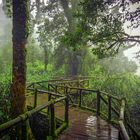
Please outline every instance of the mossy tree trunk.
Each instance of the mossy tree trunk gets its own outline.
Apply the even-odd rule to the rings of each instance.
[[[48,61],[49,57],[48,56],[48,51],[46,46],[42,47],[44,48],[44,67],[45,71],[47,71]]]
[[[68,0],[61,0],[60,3],[61,1],[61,5],[64,11],[65,15],[66,18],[69,26],[68,27],[68,32],[73,33],[75,30],[75,20],[73,16],[73,14],[75,10],[76,6],[78,3],[78,1],[77,0],[73,1],[71,1],[71,7],[72,6],[70,9],[69,3],[70,1]],[[71,57],[68,57],[69,68],[68,73],[69,71],[68,75],[70,75],[74,76],[78,75],[78,67],[79,65],[76,53],[74,52],[76,51],[69,51],[69,56]]]
[[[28,8],[28,0],[12,0],[13,12],[13,51],[13,60],[12,79],[12,85],[11,89],[12,95],[12,116],[13,118],[24,112],[25,103],[25,99],[26,81],[26,45],[28,34],[28,17],[29,13]]]

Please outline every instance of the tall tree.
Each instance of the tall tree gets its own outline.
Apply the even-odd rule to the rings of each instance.
[[[78,0],[72,1],[74,0],[69,1],[71,0],[60,0],[61,5],[64,11],[66,19],[67,19],[68,25],[68,31],[67,29],[66,34],[68,34],[70,38],[71,35],[73,37],[76,31],[76,24],[77,26],[76,21],[77,20],[74,16],[75,11],[76,13],[76,8],[78,8],[78,4],[79,2]],[[78,75],[79,65],[78,55],[80,51],[80,50],[79,48],[78,52],[76,50],[72,49],[71,51],[69,48],[68,55],[68,60],[67,58],[68,62],[67,62],[69,65],[68,69],[69,68],[68,74],[70,75],[74,75],[72,76]],[[66,47],[70,47],[72,48],[76,46],[73,45],[68,46]]]
[[[140,10],[139,6],[140,4],[139,0],[126,0],[128,1],[122,0],[83,0],[82,4],[81,2],[82,8],[82,13],[78,13],[83,19],[85,21],[84,23],[87,27],[85,31],[88,35],[87,40],[88,42],[89,40],[93,47],[94,46],[93,52],[97,53],[102,56],[116,53],[122,46],[127,46],[123,44],[128,44],[128,46],[132,47],[132,42],[134,46],[136,43],[140,43],[140,36],[136,35],[130,35],[126,33],[125,32],[123,27],[124,23],[128,22],[127,23],[131,29],[137,28],[140,24]],[[125,47],[126,49],[129,47]]]
[[[24,111],[25,103],[25,99],[26,81],[26,45],[28,34],[28,13],[29,15],[28,6],[28,0],[14,0],[12,1],[13,11],[13,61],[12,80],[12,116],[15,117],[18,115],[23,113]]]

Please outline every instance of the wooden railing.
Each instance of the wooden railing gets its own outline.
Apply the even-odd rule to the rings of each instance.
[[[42,111],[47,108],[48,108],[48,113],[50,117],[49,122],[51,123],[47,125],[51,126],[50,127],[48,138],[53,139],[57,136],[58,136],[60,132],[64,129],[68,127],[69,119],[69,112],[68,114],[69,106],[69,102],[67,94],[64,95],[66,96],[62,96],[52,92],[40,90],[34,89],[27,89],[31,91],[35,91],[34,94],[34,105],[32,110],[28,111],[21,115],[20,115],[16,118],[1,125],[0,126],[0,136],[4,136],[2,134],[6,133],[10,130],[12,129],[13,131],[16,127],[20,128],[19,127],[21,128],[21,132],[20,135],[17,136],[18,139],[24,140],[28,140],[28,132],[27,125],[30,117],[34,114]],[[65,110],[63,123],[61,124],[59,128],[56,129],[55,120],[55,112],[54,107],[55,109],[55,104],[63,101],[65,101]],[[36,106],[37,104],[37,95],[42,93],[50,95],[49,96],[49,101],[46,103],[42,105],[38,106]],[[52,99],[52,97],[57,97],[57,99]]]
[[[123,97],[122,99],[115,96],[109,94],[105,92],[97,90],[87,89],[76,87],[70,87],[61,85],[53,84],[49,84],[49,90],[54,91],[59,94],[63,95],[65,90],[67,89],[69,98],[69,102],[73,105],[82,108],[80,109],[85,109],[91,111],[96,112],[96,115],[104,118],[111,123],[112,123],[118,127],[120,131],[119,138],[123,140],[131,140],[129,139],[136,140],[140,140],[140,136],[138,134],[135,130],[135,129],[131,124],[131,122],[126,118],[128,118],[127,113],[128,113],[127,111],[128,107],[126,107],[126,101]],[[83,105],[83,97],[91,94],[95,95],[97,96],[94,96],[96,104],[94,105],[96,106],[91,106],[91,107]],[[77,102],[74,102],[74,98],[76,98],[77,96]],[[97,109],[92,109],[95,108]],[[105,113],[104,111],[105,109]]]
[[[128,106],[126,107],[127,103],[125,99],[121,99],[115,96],[109,94],[105,92],[98,90],[87,89],[80,87],[82,86],[76,87],[73,85],[77,86],[77,84],[73,84],[78,81],[72,80],[66,80],[66,82],[63,78],[64,81],[59,80],[49,81],[44,81],[33,83],[28,86],[28,91],[33,92],[34,98],[34,102],[33,109],[20,116],[15,119],[8,122],[4,124],[0,125],[0,133],[5,131],[21,123],[22,125],[22,137],[26,137],[23,139],[26,140],[27,135],[26,124],[26,123],[31,115],[37,112],[39,112],[46,108],[48,108],[48,113],[50,113],[50,127],[50,131],[49,136],[53,138],[59,134],[64,128],[68,126],[69,120],[69,115],[68,110],[70,105],[94,112],[95,113],[97,117],[101,117],[105,118],[108,122],[113,124],[117,126],[119,130],[120,134],[119,133],[119,138],[123,140],[140,140],[140,136],[139,136],[130,122],[131,120],[128,119],[128,112],[127,110]],[[65,101],[65,120],[64,120],[62,125],[57,129],[55,127],[55,114],[54,105],[58,102],[63,102],[61,101]],[[37,106],[37,102],[38,94],[48,94],[48,103],[45,104],[40,106]],[[42,84],[46,83],[44,84],[46,84],[45,89],[46,87],[46,90],[42,90],[36,89],[36,84],[43,88]],[[86,79],[79,81],[82,82],[86,82]],[[92,94],[92,95],[88,100],[87,98]],[[53,98],[55,97],[56,99]]]
[[[54,83],[58,85],[68,86],[81,87],[89,86],[89,79],[73,79],[75,80],[69,79],[55,79],[51,80],[41,81],[29,83],[27,85],[27,89],[30,88],[37,88],[42,89],[40,88],[47,89],[49,83],[52,84],[50,83]]]

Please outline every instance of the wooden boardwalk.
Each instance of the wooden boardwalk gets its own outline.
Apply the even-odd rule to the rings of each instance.
[[[69,111],[70,126],[69,127],[65,132],[64,131],[57,140],[118,140],[118,131],[116,128],[109,124],[105,121],[98,117],[93,116],[93,114],[89,112],[77,109],[78,108],[71,107]],[[60,106],[55,107],[56,116],[63,118],[64,114],[63,116],[64,111],[63,107],[59,105]]]
[[[125,106],[127,103],[124,98],[119,98],[103,91],[94,90],[75,87],[69,87],[63,83],[54,85],[48,84],[48,91],[41,90],[35,89],[35,83],[32,83],[28,90],[30,91],[26,97],[26,106],[29,106],[33,108],[32,110],[28,111],[14,119],[7,122],[3,124],[1,124],[0,131],[3,134],[8,131],[14,130],[16,135],[15,127],[20,128],[22,123],[21,135],[18,136],[18,139],[22,139],[26,140],[28,139],[27,134],[29,129],[26,129],[27,121],[31,122],[33,120],[34,125],[33,114],[37,119],[35,125],[31,128],[35,128],[34,135],[36,139],[41,140],[46,140],[48,135],[48,139],[67,140],[118,140],[119,138],[123,140],[127,140],[131,139],[136,140],[140,140],[140,137],[131,124],[132,121],[129,119],[125,119],[130,117],[125,113]],[[79,107],[85,107],[88,111],[86,103],[84,103],[84,97],[92,93],[96,94],[96,107],[94,108],[98,117],[94,116],[93,112],[89,112],[84,110],[82,110],[76,107],[72,107],[69,103],[75,105],[75,101],[73,98],[77,99],[76,102]],[[113,126],[104,120],[99,117],[102,116],[102,111],[107,115],[108,120],[113,120],[118,122],[118,129]],[[36,115],[43,110],[41,114],[45,117],[45,121],[41,115],[41,117]],[[71,94],[74,89],[78,95],[74,96]],[[58,89],[62,90],[61,87],[64,87],[63,91],[65,94],[59,92]],[[91,104],[92,106],[88,109],[93,109],[93,100]],[[101,103],[105,103],[103,104],[106,108],[102,108]],[[48,115],[46,117],[46,113],[49,113],[49,118]],[[55,117],[60,118],[60,120],[55,118]],[[120,105],[117,108],[116,105]],[[38,134],[38,137],[35,136]],[[127,123],[123,122],[127,121]],[[59,134],[63,131],[63,133]],[[40,81],[39,84],[40,87]]]
[[[85,111],[74,107],[70,107],[69,112],[69,120],[70,120],[69,124],[69,128],[62,133],[57,139],[58,140],[118,140],[118,129],[108,123],[104,120],[99,117],[98,118],[94,116],[91,112]],[[55,115],[60,118],[63,119],[64,117],[64,105],[59,103],[58,102],[55,106]],[[38,100],[43,102],[39,102],[38,104],[40,105],[47,101],[47,96],[45,95],[40,95]],[[29,105],[33,104],[33,99],[31,96],[29,99],[28,97],[27,104]]]

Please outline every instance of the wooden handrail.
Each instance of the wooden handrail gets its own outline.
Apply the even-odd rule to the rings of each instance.
[[[60,84],[75,83],[78,82],[88,81],[90,79],[83,79],[85,80],[81,79],[83,80],[70,80],[63,82],[58,82],[57,85]]]
[[[45,81],[31,82],[31,83],[27,83],[28,85],[27,87],[33,84],[38,84],[39,83],[59,82],[59,81],[72,82],[73,81],[74,82],[74,81],[78,81],[78,80],[73,80],[73,79],[51,79],[51,80],[44,80]],[[88,79],[84,79],[84,80],[88,80]],[[61,84],[62,82],[60,82]],[[83,80],[83,79],[82,79]],[[63,83],[64,83],[64,82]]]
[[[93,92],[97,93],[99,90],[88,89],[84,88],[76,87],[72,87],[63,85],[51,84],[49,85],[60,87],[66,88],[67,87],[69,89],[75,89],[89,92]],[[109,94],[109,93],[102,91],[100,91],[100,93],[106,95],[106,96],[110,96],[110,97],[115,99],[121,101],[121,98],[119,98],[115,96]]]
[[[77,91],[81,91],[79,90],[83,91],[94,92],[98,95],[100,96],[97,96],[97,110],[96,108],[97,116],[98,116],[101,114],[99,113],[103,114],[100,111],[100,99],[104,101],[108,106],[108,121],[111,121],[112,111],[116,113],[115,114],[119,117],[118,123],[120,127],[120,130],[122,134],[122,137],[125,137],[122,139],[127,140],[129,140],[130,139],[127,132],[126,128],[124,124],[124,120],[125,122],[124,118],[125,110],[124,112],[125,108],[125,100],[117,97],[113,95],[110,95],[110,94],[103,91],[99,91],[98,93],[98,90],[86,89],[85,88],[73,87],[63,85],[51,84],[51,85],[55,87],[55,86],[60,87],[67,88],[73,90],[71,89],[76,89]],[[113,100],[117,101],[119,104],[121,101],[121,106],[120,113],[112,106],[112,102]],[[79,107],[81,107],[82,106],[81,99],[79,99]],[[107,100],[102,97],[105,95],[107,97],[108,101],[105,101]],[[81,98],[81,94],[77,94],[79,95],[79,98]],[[99,92],[100,94],[100,95],[98,94]],[[127,126],[130,128],[128,125]],[[69,95],[71,95],[70,93]]]
[[[124,124],[122,120],[121,121],[120,119],[119,124],[121,131],[123,139],[122,137],[122,139],[125,140],[130,140],[129,136],[127,132]]]
[[[102,95],[103,94],[107,96],[111,96],[110,97],[115,99],[121,101],[121,98],[119,98],[115,96],[111,95],[108,93],[104,91],[100,91]]]
[[[118,118],[117,122],[118,122],[121,134],[122,139],[125,140],[130,140],[129,136],[126,129],[126,126],[130,128],[131,131],[135,134],[138,139],[139,137],[136,132],[131,126],[129,123],[126,123],[125,116],[125,106],[126,102],[125,99],[121,99],[117,97],[103,91],[90,89],[83,88],[77,87],[71,87],[72,84],[68,86],[67,86],[64,84],[71,83],[83,82],[89,79],[79,79],[75,80],[71,79],[65,79],[61,78],[63,79],[56,79],[44,81],[36,82],[31,83],[28,87],[27,90],[35,92],[34,93],[34,109],[30,110],[14,119],[8,122],[1,125],[0,126],[0,132],[2,132],[18,124],[18,123],[26,121],[29,117],[35,113],[39,112],[48,107],[50,112],[51,112],[51,122],[50,127],[51,125],[51,131],[50,135],[53,136],[59,133],[64,127],[68,125],[69,121],[69,116],[68,111],[69,105],[69,101],[73,99],[70,98],[72,97],[71,94],[68,94],[68,90],[74,90],[74,88],[77,92],[78,97],[79,95],[78,106],[81,108],[87,108],[82,105],[82,95],[87,92],[92,93],[96,93],[97,95],[96,100],[97,98],[96,107],[96,115],[99,116],[103,116],[103,114],[101,111],[101,104],[102,100],[107,106],[108,112],[108,118],[107,116],[108,121],[111,121],[112,117],[113,117],[112,112],[115,112]],[[55,128],[55,121],[54,117],[55,115],[54,108],[54,104],[64,100],[65,102],[65,122],[60,128],[55,131],[54,126]],[[41,105],[37,107],[37,94],[47,94],[49,95],[48,100],[49,100],[47,104]],[[47,83],[48,88],[44,87],[48,90],[50,90],[50,84],[53,88],[54,86],[54,92],[50,91],[41,90],[39,89],[35,89],[35,84],[37,84],[42,87],[41,83],[45,83],[46,81]],[[113,105],[113,101],[121,103],[120,114]],[[64,94],[59,93],[59,87],[62,88],[60,87],[64,88]],[[59,98],[55,100],[51,100],[52,95],[53,96],[57,97]],[[64,82],[59,82],[62,81]],[[54,82],[56,83],[51,83]],[[65,85],[60,85],[63,84]]]
[[[47,91],[38,89],[36,89],[38,93],[45,94],[50,94],[57,97],[62,97],[65,96],[51,91]],[[31,88],[27,89],[27,90],[31,91],[35,91],[35,89]]]
[[[97,92],[99,90],[86,89],[87,88],[74,87],[67,86],[63,85],[51,84],[49,85],[60,87],[66,88],[66,87],[70,89],[74,89],[87,91],[92,92]]]
[[[119,122],[120,130],[122,134],[123,139],[126,140],[130,140],[129,136],[126,130],[126,128],[124,124],[124,120],[125,108],[125,101],[123,98],[121,102],[120,115]]]
[[[61,97],[55,100],[52,100],[47,103],[46,103],[35,108],[30,111],[28,111],[25,113],[21,115],[20,115],[16,118],[12,120],[0,125],[0,133],[5,130],[10,128],[15,125],[21,122],[26,121],[26,119],[27,119],[35,113],[39,112],[44,109],[51,105],[52,104],[54,104],[61,101],[66,99],[66,97]]]
[[[111,105],[111,109],[114,113],[115,112],[116,115],[119,116],[119,112],[112,106]],[[104,100],[104,102],[107,106],[108,103],[101,95],[100,97],[103,102]],[[110,95],[110,97],[111,97],[111,96]]]

